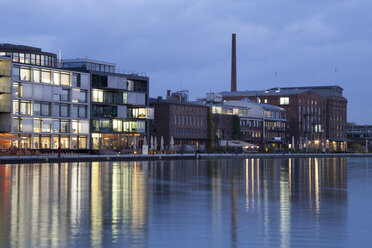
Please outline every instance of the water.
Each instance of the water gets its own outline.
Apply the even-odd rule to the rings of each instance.
[[[369,247],[372,240],[372,159],[360,158],[324,159],[251,159],[180,161],[39,164],[27,165],[0,165],[0,247],[208,247]]]

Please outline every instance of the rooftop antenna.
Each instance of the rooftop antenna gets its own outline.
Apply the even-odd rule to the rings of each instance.
[[[59,66],[61,66],[62,57],[61,56],[61,50],[59,50],[58,57],[59,57],[58,62],[59,62]]]

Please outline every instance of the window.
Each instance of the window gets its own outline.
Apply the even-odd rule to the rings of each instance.
[[[70,124],[69,120],[61,120],[60,131],[62,133],[69,133],[70,131]]]
[[[130,80],[127,80],[127,90],[129,91],[133,91],[134,89],[134,81]]]
[[[29,101],[20,101],[19,108],[19,114],[22,115],[31,115],[31,102]]]
[[[74,105],[72,109],[72,117],[74,118],[78,118],[78,116],[79,110],[77,109],[79,109],[77,105]]]
[[[87,107],[85,106],[74,105],[72,111],[73,118],[86,118],[87,116]]]
[[[103,102],[106,103],[112,103],[113,97],[113,93],[111,92],[104,92],[103,95]]]
[[[75,87],[81,87],[81,79],[80,74],[78,74],[74,73],[73,75],[72,73],[72,86]]]
[[[50,84],[51,82],[51,74],[50,70],[42,70],[41,73],[41,81],[42,83],[46,83]]]
[[[92,75],[92,87],[95,88],[107,87],[108,79],[108,77],[106,76],[96,75]]]
[[[20,83],[14,83],[13,86],[13,96],[16,97],[22,97],[22,84]]]
[[[25,54],[25,62],[26,64],[30,64],[31,60],[31,55],[29,54]]]
[[[289,105],[289,97],[280,97],[280,105]]]
[[[66,73],[61,73],[61,85],[65,85],[70,86],[70,74]]]
[[[55,71],[53,75],[53,81],[55,85],[60,85],[60,73],[57,71]]]
[[[92,101],[95,102],[103,102],[103,91],[101,90],[97,90],[93,89],[92,92]]]
[[[36,132],[41,132],[40,123],[41,123],[40,119],[34,119],[33,122],[33,131]]]
[[[51,146],[50,141],[50,136],[41,136],[41,147],[39,148],[49,148],[51,147],[50,144]]]
[[[59,133],[60,131],[60,121],[57,119],[55,119],[53,123],[53,132],[55,133]]]
[[[123,104],[127,104],[128,100],[126,99],[128,99],[128,95],[127,92],[124,92],[123,95]]]
[[[40,81],[40,70],[38,69],[34,69],[33,72],[33,81],[39,83]]]
[[[48,103],[42,103],[41,106],[41,115],[44,116],[50,116],[50,104]]]
[[[80,120],[79,123],[79,133],[89,133],[89,121]]]
[[[84,149],[88,148],[87,147],[87,137],[83,137],[79,136],[79,148]]]
[[[86,118],[87,116],[86,106],[79,106],[79,118]]]
[[[69,117],[68,105],[60,105],[60,116],[63,117]]]
[[[19,62],[19,53],[13,53],[13,62]]]
[[[67,89],[62,89],[61,92],[61,99],[59,100],[64,101],[69,101],[70,95],[70,91]]]
[[[74,133],[78,133],[78,121],[74,120],[73,122],[72,120],[72,132]]]
[[[35,54],[31,54],[31,64],[35,65],[36,61],[35,56]]]
[[[18,81],[20,78],[20,68],[18,67],[13,67],[13,77],[17,79]]]
[[[30,68],[25,67],[21,67],[20,70],[20,79],[24,81],[30,81],[31,79],[31,72]]]
[[[19,56],[19,62],[21,63],[25,63],[24,57],[24,53],[20,53]]]
[[[21,119],[19,118],[13,118],[13,130],[14,132],[18,132],[22,131],[20,127],[21,127]]]
[[[36,57],[36,65],[40,65],[40,59],[41,61],[40,56],[40,55],[37,54]]]
[[[113,131],[118,132],[122,132],[122,121],[120,120],[113,120]]]
[[[50,133],[52,129],[52,120],[41,120],[41,132],[48,133]]]
[[[61,136],[60,140],[61,146],[61,148],[69,148],[69,142],[70,144],[69,140],[70,142],[68,135],[67,137],[65,136]]]
[[[40,103],[34,103],[34,112],[33,110],[34,114],[35,115],[39,116],[41,112],[41,108]]]

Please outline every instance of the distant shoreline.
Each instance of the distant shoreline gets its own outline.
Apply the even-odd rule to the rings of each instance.
[[[77,162],[97,162],[120,161],[148,161],[171,160],[183,160],[206,159],[236,159],[240,158],[251,159],[282,158],[327,158],[350,157],[372,157],[372,153],[283,153],[266,154],[264,153],[258,153],[256,154],[166,154],[144,155],[70,155],[57,157],[57,155],[23,156],[4,156],[0,157],[0,164],[20,164],[43,163],[54,163]]]

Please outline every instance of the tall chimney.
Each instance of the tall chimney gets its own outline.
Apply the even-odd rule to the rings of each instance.
[[[237,80],[236,63],[236,35],[234,32],[232,35],[232,48],[231,73],[231,92],[233,92],[237,91]]]

